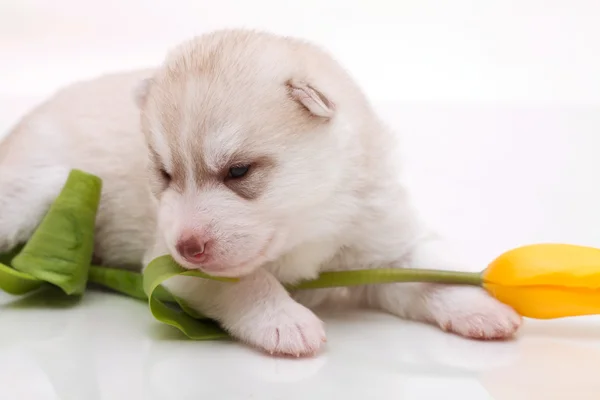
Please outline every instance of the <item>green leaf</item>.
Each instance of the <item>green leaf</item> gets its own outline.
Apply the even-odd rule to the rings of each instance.
[[[223,278],[215,278],[198,271],[189,271],[184,269],[180,266],[169,256],[162,256],[152,261],[146,268],[143,275],[143,283],[144,291],[148,297],[150,310],[153,316],[158,320],[169,325],[176,327],[188,337],[195,340],[210,340],[227,338],[228,335],[216,322],[197,314],[180,299],[173,297],[182,309],[181,311],[164,303],[156,293],[162,282],[177,275],[190,276],[206,279],[211,279],[228,282],[235,282],[235,279]]]
[[[95,219],[99,203],[101,190],[101,180],[97,177],[78,170],[72,170],[64,187],[37,229],[21,251],[12,261],[13,268],[19,271],[27,273],[43,281],[51,283],[59,287],[67,294],[82,294],[85,289],[94,246],[94,233]]]
[[[136,299],[145,300],[149,300],[143,289],[143,277],[141,273],[127,270],[102,266],[95,266],[91,265],[89,273],[88,282],[96,284]],[[162,301],[171,302],[175,302],[174,298],[163,287],[158,286],[153,294]]]
[[[100,266],[91,266],[89,271],[88,282],[97,284],[134,298],[142,300],[147,300],[147,297],[143,290],[142,282],[144,277],[139,273],[121,269],[111,268]]]
[[[43,282],[27,273],[20,272],[1,263],[0,264],[0,289],[10,294],[17,295],[22,295],[37,290],[42,286]]]

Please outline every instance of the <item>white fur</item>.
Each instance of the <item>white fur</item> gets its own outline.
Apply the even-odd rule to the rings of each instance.
[[[297,355],[317,353],[326,336],[319,318],[287,293],[282,285],[316,277],[321,271],[381,267],[469,269],[419,221],[397,176],[395,136],[382,125],[355,83],[337,63],[317,47],[295,40],[257,32],[223,31],[188,41],[170,54],[162,68],[110,76],[68,87],[27,116],[0,147],[0,251],[26,239],[58,192],[69,168],[80,168],[101,176],[105,183],[98,221],[96,255],[110,265],[125,266],[169,253],[186,267],[202,269],[213,274],[242,277],[238,284],[226,284],[192,278],[178,278],[167,282],[167,287],[199,311],[218,320],[235,337],[271,353]],[[397,284],[338,290],[306,291],[293,296],[310,308],[343,295],[355,303],[384,309],[401,317],[427,322],[467,337],[487,339],[510,337],[520,325],[520,316],[479,289],[428,284]],[[232,164],[266,159],[255,166],[261,194],[248,200],[216,177],[217,170]],[[177,241],[187,232],[209,242],[210,257],[194,266],[177,254]],[[171,174],[177,168],[185,177],[183,187],[168,183],[148,185],[161,179],[157,165],[148,157],[135,104],[142,108],[142,129]],[[45,151],[48,128],[59,147]],[[131,97],[137,82],[152,75],[150,79]]]

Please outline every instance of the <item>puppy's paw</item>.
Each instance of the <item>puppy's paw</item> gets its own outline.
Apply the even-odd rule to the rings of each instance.
[[[432,313],[434,321],[442,330],[454,333],[467,338],[483,340],[495,340],[512,338],[522,324],[522,318],[510,307],[489,296],[483,289],[467,287],[462,288],[452,287],[439,289],[436,294],[432,303]]]
[[[316,354],[326,339],[324,324],[312,311],[290,299],[286,299],[284,304],[279,304],[269,310],[264,310],[253,317],[244,319],[242,326],[238,326],[233,330],[240,339],[270,354],[290,356],[308,356]]]

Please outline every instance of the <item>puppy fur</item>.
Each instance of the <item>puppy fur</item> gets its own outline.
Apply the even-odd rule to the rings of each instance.
[[[97,223],[95,255],[107,265],[134,268],[168,252],[186,268],[197,268],[214,275],[240,277],[238,284],[222,283],[194,278],[174,278],[165,285],[198,311],[216,319],[236,338],[272,354],[309,355],[317,352],[325,340],[324,323],[309,309],[342,296],[356,304],[382,309],[401,317],[430,323],[463,336],[480,339],[500,339],[514,335],[522,319],[510,308],[498,302],[478,288],[422,284],[391,284],[346,289],[305,291],[289,295],[282,285],[316,277],[321,271],[381,267],[401,268],[470,269],[419,218],[398,176],[398,148],[395,135],[384,126],[351,76],[323,50],[303,41],[261,32],[235,30],[214,32],[193,39],[174,49],[159,68],[107,76],[66,87],[22,119],[0,147],[0,252],[28,239],[74,167],[100,176],[105,181]],[[197,243],[192,256],[181,251],[181,244]],[[231,176],[232,167],[246,171],[242,177]]]

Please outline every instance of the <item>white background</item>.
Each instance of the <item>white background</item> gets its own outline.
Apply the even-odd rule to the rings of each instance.
[[[501,252],[518,245],[542,241],[557,241],[600,246],[600,3],[596,0],[558,0],[450,1],[416,0],[278,1],[188,0],[152,1],[1,0],[0,5],[0,132],[6,132],[22,113],[65,83],[106,72],[158,64],[168,48],[187,37],[221,27],[252,27],[305,37],[324,45],[351,71],[390,124],[402,135],[406,178],[426,217],[467,252],[481,268]],[[55,399],[69,392],[51,379],[51,371],[66,368],[76,381],[74,398],[105,399],[180,399],[210,394],[216,398],[332,398],[334,393],[350,398],[365,398],[367,392],[378,398],[434,399],[439,398],[508,399],[597,398],[600,390],[589,371],[600,367],[597,351],[600,324],[593,318],[547,322],[528,321],[518,341],[500,344],[481,344],[450,338],[428,327],[403,322],[384,316],[360,313],[329,318],[330,342],[328,353],[315,361],[272,361],[234,345],[202,344],[167,340],[153,331],[156,327],[142,306],[123,299],[94,293],[75,309],[44,310],[15,308],[7,297],[0,297],[0,340],[22,338],[26,330],[41,324],[31,339],[0,349],[0,387],[10,389],[6,399]],[[43,344],[44,330],[62,320],[55,342]],[[55,357],[65,351],[82,368],[63,366]],[[74,347],[86,350],[79,360]]]

